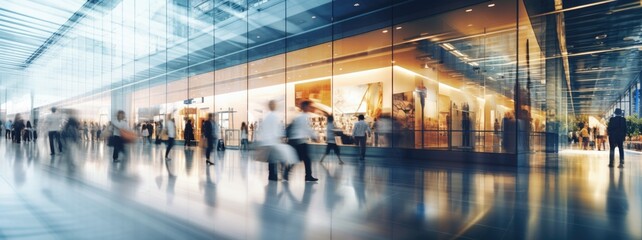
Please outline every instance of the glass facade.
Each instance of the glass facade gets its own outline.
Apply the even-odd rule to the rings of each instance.
[[[566,134],[570,109],[568,86],[558,37],[547,33],[555,32],[555,17],[543,13],[552,7],[539,1],[504,0],[494,1],[425,1],[371,0],[367,1],[297,0],[125,0],[97,6],[44,55],[27,68],[23,77],[43,84],[32,101],[36,111],[26,112],[25,107],[6,102],[2,108],[8,116],[20,112],[42,119],[50,106],[79,109],[83,121],[104,124],[118,110],[125,110],[130,123],[161,120],[171,113],[177,121],[180,140],[185,124],[191,119],[198,141],[201,122],[207,113],[215,112],[229,146],[239,145],[240,126],[244,122],[250,126],[250,141],[266,112],[269,99],[278,101],[278,112],[288,123],[297,113],[297,103],[307,99],[314,101],[315,115],[311,122],[323,140],[326,116],[333,115],[338,126],[349,136],[357,115],[363,114],[375,133],[366,141],[369,147],[501,153],[519,153],[557,150],[560,136]],[[345,138],[342,143],[349,146],[351,139]]]

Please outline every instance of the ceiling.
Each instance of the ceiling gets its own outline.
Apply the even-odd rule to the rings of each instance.
[[[571,1],[564,1],[564,9],[579,8],[564,13],[566,42],[569,56],[571,94],[573,98],[574,109],[576,114],[597,115],[604,114],[625,91],[639,74],[642,69],[642,6],[640,0],[598,1],[575,0]],[[604,3],[592,6],[586,4]]]
[[[395,11],[380,10],[393,0],[363,0],[358,8],[351,1],[309,0],[176,0],[169,1],[139,0],[110,1],[92,0],[32,0],[28,1],[4,1],[0,6],[0,78],[5,93],[0,93],[0,97],[19,99],[35,89],[37,93],[36,105],[48,103],[117,83],[124,84],[169,78],[180,79],[186,76],[211,71],[213,65],[218,69],[279,54],[286,50],[291,51],[388,26],[388,15],[405,16],[421,10],[405,8],[401,3]],[[639,0],[565,0],[562,11],[545,13],[542,17],[563,15],[568,56],[572,109],[579,114],[603,114],[620,96],[642,69],[640,58],[642,13]],[[507,93],[513,90],[507,85],[496,82],[515,60],[512,53],[501,48],[514,49],[508,42],[517,37],[512,33],[498,33],[481,39],[493,42],[492,47],[484,47],[488,42],[479,41],[474,37],[449,41],[454,47],[473,59],[480,59],[476,63],[466,62],[458,64],[467,68],[472,76],[478,76],[471,64],[496,67],[486,71],[481,80]],[[468,32],[491,31],[495,29],[476,27],[496,25],[501,30],[515,17],[510,14],[495,14],[503,8],[515,4],[514,0],[497,0],[495,8],[482,8],[471,13],[452,13],[452,19],[442,18],[439,24],[429,24],[422,28],[439,32],[440,28],[462,34],[475,34]],[[489,5],[486,1],[439,1],[434,4],[458,9],[476,4]],[[481,14],[478,22],[467,22],[463,14]],[[544,84],[534,84],[535,94],[545,93]],[[443,45],[427,45],[426,52],[442,50]],[[532,101],[543,104],[542,98],[535,96]],[[554,0],[525,2],[544,2],[552,6]],[[479,55],[476,49],[484,49],[483,55]],[[544,29],[546,34],[556,33],[548,29]],[[533,78],[545,78],[543,73]],[[432,43],[445,43],[442,39]],[[330,27],[333,18],[335,25]],[[247,4],[244,8],[239,2]]]

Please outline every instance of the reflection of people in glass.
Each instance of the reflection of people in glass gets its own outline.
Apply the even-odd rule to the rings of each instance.
[[[465,147],[469,147],[471,146],[470,139],[471,128],[471,124],[469,116],[467,112],[464,112],[462,115],[462,131],[463,135],[462,140],[462,146]]]
[[[506,113],[503,119],[502,128],[503,128],[502,135],[503,133],[502,140],[502,144],[504,151],[509,152],[513,152],[517,149],[515,149],[516,129],[516,123],[512,113],[508,112],[510,113]]]
[[[321,157],[320,162],[323,162],[325,158],[330,152],[331,149],[334,152],[338,159],[340,164],[344,164],[340,157],[340,150],[337,144],[336,145],[335,135],[335,131],[342,131],[339,129],[335,128],[334,123],[334,117],[331,115],[327,117],[326,134],[326,138],[327,144],[325,152],[325,154]]]

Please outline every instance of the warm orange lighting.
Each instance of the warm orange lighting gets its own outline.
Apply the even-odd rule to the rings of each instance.
[[[382,33],[387,33],[389,31],[387,30],[383,30]]]
[[[466,12],[472,12],[472,9],[468,9],[466,10],[464,11]]]

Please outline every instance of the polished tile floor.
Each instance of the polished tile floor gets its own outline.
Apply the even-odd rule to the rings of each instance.
[[[628,162],[624,170],[606,168],[608,155],[604,152],[570,150],[560,153],[558,158],[547,159],[546,164],[529,168],[432,164],[413,164],[397,159],[370,159],[361,165],[348,156],[346,165],[339,165],[335,158],[327,158],[323,164],[313,162],[313,174],[321,180],[317,183],[304,183],[303,165],[296,166],[289,182],[267,182],[267,164],[250,160],[253,154],[231,150],[217,154],[216,166],[206,167],[200,149],[186,150],[177,145],[170,161],[163,161],[160,147],[140,144],[130,146],[127,160],[115,164],[110,161],[111,150],[100,143],[85,143],[60,155],[51,157],[44,142],[16,145],[1,139],[0,147],[0,239],[642,239],[642,154],[627,153]]]

